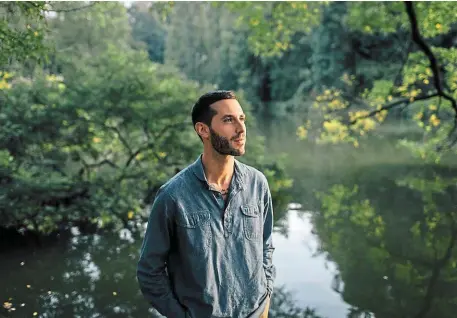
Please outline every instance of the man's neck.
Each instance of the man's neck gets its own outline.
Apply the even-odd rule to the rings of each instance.
[[[213,184],[221,188],[225,188],[229,185],[233,175],[234,171],[234,157],[229,155],[221,155],[215,151],[213,152],[205,151],[203,154],[202,159],[205,175],[207,179],[208,183]]]

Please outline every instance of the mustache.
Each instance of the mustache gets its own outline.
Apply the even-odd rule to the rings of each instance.
[[[238,136],[236,136],[231,139],[231,140],[244,139],[246,138],[246,136],[240,135]]]

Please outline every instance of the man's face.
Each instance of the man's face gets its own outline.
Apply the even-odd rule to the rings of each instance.
[[[242,156],[245,152],[246,136],[245,115],[238,101],[234,99],[220,100],[209,107],[213,108],[218,113],[214,116],[211,123],[211,127],[209,127],[209,137],[212,147],[219,153],[223,155]]]

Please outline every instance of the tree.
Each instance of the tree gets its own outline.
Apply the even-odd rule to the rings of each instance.
[[[189,113],[191,106],[203,92],[210,89],[186,78],[174,68],[150,62],[147,52],[137,48],[131,36],[126,9],[119,3],[97,4],[83,10],[71,11],[63,7],[49,23],[56,49],[52,61],[45,68],[5,75],[5,83],[0,90],[0,99],[3,106],[0,116],[0,124],[3,128],[0,134],[0,182],[3,186],[0,192],[0,226],[4,228],[25,229],[48,233],[72,223],[90,227],[111,225],[126,226],[130,220],[143,218],[142,214],[151,202],[158,187],[181,168],[193,161],[199,152],[200,142],[192,128]],[[263,158],[262,140],[253,140],[252,152],[244,160],[253,163],[265,173],[271,184],[273,195],[279,198],[290,184],[281,167]],[[245,111],[249,114],[249,104],[243,102]]]
[[[43,42],[45,35],[46,26],[45,24],[44,9],[47,2],[39,2],[31,1],[29,2],[0,2],[0,68],[4,68],[14,62],[22,62],[30,59],[37,60],[42,60],[47,49]]]
[[[146,44],[149,57],[152,62],[163,63],[165,58],[165,53],[166,25],[161,21],[159,19],[157,14],[151,14],[150,10],[156,8],[142,5],[140,1],[139,3],[134,3],[128,11],[131,18],[130,23],[132,27],[132,35],[135,40]]]
[[[359,3],[347,3],[347,13],[343,19],[345,28],[349,28],[368,38],[381,40],[385,35],[397,35],[400,42],[408,33],[411,44],[407,43],[402,52],[391,51],[397,56],[405,56],[398,65],[397,71],[380,73],[381,77],[367,82],[361,80],[362,72],[349,69],[341,77],[341,83],[332,83],[316,97],[312,115],[309,122],[299,127],[297,133],[303,138],[311,137],[324,142],[352,142],[357,147],[359,137],[374,129],[385,120],[388,113],[398,109],[406,110],[424,130],[424,143],[405,142],[417,155],[434,160],[438,157],[436,150],[450,149],[457,141],[456,130],[455,61],[456,52],[452,45],[456,35],[453,26],[456,18],[452,14],[455,5],[451,3],[437,2],[423,2]],[[287,52],[291,37],[283,36],[282,45],[273,45],[273,35],[278,33],[291,34],[315,27],[319,20],[310,19],[312,10],[292,10],[293,4],[274,7],[272,12],[279,10],[276,14],[290,17],[294,22],[301,13],[303,23],[298,28],[292,21],[288,25],[287,31],[283,31],[284,26],[268,20],[261,25],[254,20],[248,20],[248,13],[260,6],[247,3],[230,6],[243,17],[244,25],[256,36],[251,38],[251,49],[262,57]],[[371,57],[371,52],[367,54],[364,43],[353,43],[360,56]],[[327,12],[324,5],[316,3],[318,13]],[[353,89],[358,85],[363,85],[361,89]],[[266,11],[261,11],[264,16]],[[268,28],[265,23],[270,23]]]

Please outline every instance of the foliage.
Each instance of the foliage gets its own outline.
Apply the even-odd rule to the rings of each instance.
[[[148,53],[135,46],[126,8],[118,3],[96,4],[83,10],[69,11],[64,3],[48,22],[56,50],[52,59],[46,66],[32,71],[18,69],[16,73],[4,72],[0,74],[0,101],[3,106],[0,113],[0,125],[4,128],[0,134],[0,184],[0,226],[4,228],[29,229],[45,233],[49,233],[70,223],[104,227],[108,225],[125,226],[131,220],[140,218],[152,199],[158,187],[174,174],[195,159],[200,151],[201,144],[192,128],[189,113],[192,105],[201,93],[212,88],[189,80],[174,68],[150,62]],[[265,170],[272,185],[275,198],[280,197],[283,189],[289,186],[281,167],[257,158],[262,152],[262,140],[253,140],[252,154],[243,160]],[[249,115],[249,104],[245,108]]]
[[[287,52],[288,48],[277,46],[271,41],[280,28],[276,22],[270,23],[269,17],[278,15],[289,21],[284,32],[286,39],[294,39],[294,35],[302,34],[304,26],[311,35],[310,41],[313,51],[309,57],[313,90],[317,93],[315,107],[308,116],[310,122],[300,126],[297,132],[300,137],[325,142],[351,142],[357,147],[359,139],[383,123],[389,113],[414,118],[414,109],[428,107],[428,116],[416,115],[424,132],[423,143],[402,143],[415,148],[424,148],[416,154],[426,159],[438,160],[437,150],[447,150],[457,142],[455,121],[457,110],[455,83],[455,52],[453,41],[455,16],[453,12],[454,4],[441,2],[393,2],[371,3],[360,2],[323,4],[315,3],[317,12],[310,20],[309,10],[291,9],[299,3],[293,2],[280,6],[249,3],[227,5],[238,14],[242,25],[248,30],[250,37],[249,48],[264,59],[277,55],[278,51]],[[262,23],[257,23],[257,17],[262,17]],[[300,103],[299,99],[293,99],[294,103]],[[302,16],[300,25],[295,24]],[[424,152],[433,154],[424,156]]]
[[[45,36],[46,27],[43,9],[47,3],[43,2],[29,1],[31,2],[0,2],[0,69],[15,62],[23,62],[29,60],[42,60],[48,50],[43,41]]]
[[[422,142],[414,144],[413,148],[422,149],[416,153],[424,159],[439,160],[436,151],[452,145],[455,141],[452,135],[455,131],[453,122],[456,115],[455,101],[456,95],[452,85],[455,75],[455,48],[434,46],[424,42],[426,37],[436,36],[448,32],[450,27],[449,21],[453,21],[448,12],[449,4],[420,2],[411,6],[411,10],[406,14],[408,8],[402,3],[382,3],[374,5],[363,3],[351,3],[348,16],[348,25],[362,32],[370,34],[377,32],[398,32],[403,29],[409,30],[417,49],[408,53],[405,64],[400,66],[400,78],[391,77],[379,79],[361,93],[358,99],[348,94],[354,84],[354,78],[349,75],[341,79],[346,83],[346,87],[338,91],[336,97],[329,99],[321,95],[316,98],[317,106],[322,114],[323,121],[321,139],[325,141],[347,141],[356,143],[357,137],[375,128],[385,120],[387,114],[396,108],[408,109],[406,113],[423,128],[424,138]],[[328,130],[328,122],[343,127],[345,134],[339,129]],[[416,33],[414,22],[415,17],[420,34]],[[379,12],[387,12],[385,16],[379,14]],[[394,23],[385,24],[386,20]],[[434,63],[434,58],[438,63]]]
[[[128,11],[131,18],[130,23],[132,27],[132,35],[135,40],[146,44],[147,49],[150,61],[160,63],[164,63],[165,53],[166,25],[163,24],[158,14],[151,14],[149,8],[143,8],[134,3]]]
[[[256,55],[260,55],[268,57],[279,55],[294,45],[292,42],[293,35],[297,32],[309,33],[312,27],[318,25],[322,4],[318,2],[235,2],[228,2],[223,5],[238,14],[237,23],[238,27],[249,29],[248,42],[250,50]]]
[[[191,137],[191,131],[185,129],[188,105],[197,98],[199,90],[194,83],[184,81],[180,75],[149,62],[144,54],[133,52],[122,55],[117,52],[108,52],[90,63],[76,75],[68,79],[39,73],[32,79],[17,78],[12,87],[3,93],[5,107],[2,113],[3,134],[1,140],[2,147],[8,151],[4,153],[4,174],[2,226],[21,226],[33,216],[39,230],[46,232],[53,229],[61,221],[75,221],[83,219],[103,222],[115,218],[126,220],[140,211],[141,202],[154,185],[163,181],[176,167],[180,167],[191,154],[195,154],[196,139]],[[99,71],[112,80],[107,81],[98,77]]]

